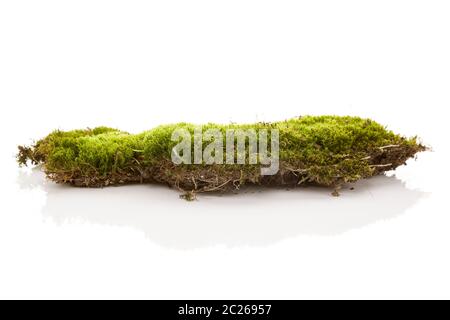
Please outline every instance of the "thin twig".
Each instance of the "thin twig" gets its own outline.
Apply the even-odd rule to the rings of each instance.
[[[380,147],[379,148],[379,149],[384,150],[384,149],[393,148],[400,147],[400,145],[388,145]]]
[[[387,167],[392,166],[392,163],[388,163],[390,164],[384,164],[374,165],[370,165],[370,167]]]

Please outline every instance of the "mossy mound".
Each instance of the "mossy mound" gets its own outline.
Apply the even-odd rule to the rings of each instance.
[[[42,164],[45,172],[50,179],[59,183],[66,183],[82,187],[99,187],[131,183],[164,183],[192,195],[197,192],[216,191],[235,189],[247,184],[282,186],[293,186],[311,184],[339,188],[342,184],[373,176],[395,168],[404,163],[418,152],[426,150],[415,138],[406,138],[396,134],[372,120],[346,116],[306,116],[279,122],[238,125],[234,124],[226,125],[209,124],[202,126],[203,130],[214,128],[219,129],[224,133],[229,129],[279,130],[279,172],[274,176],[261,176],[259,164],[223,165],[189,164],[175,165],[171,160],[171,150],[178,143],[171,140],[172,132],[176,129],[182,128],[194,133],[195,125],[187,123],[160,126],[139,134],[131,134],[114,129],[103,127],[92,129],[68,131],[55,131],[30,147],[19,146],[18,161],[20,165],[26,165],[29,160],[35,165]]]

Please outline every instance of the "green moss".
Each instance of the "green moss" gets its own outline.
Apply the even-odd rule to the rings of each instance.
[[[207,170],[221,177],[233,176],[233,183],[241,185],[247,183],[264,183],[264,178],[259,176],[254,165],[213,166],[183,165],[175,168],[170,165],[171,150],[178,143],[170,139],[174,129],[184,128],[193,133],[196,125],[187,123],[164,125],[139,134],[130,134],[114,129],[103,127],[92,129],[68,131],[56,131],[36,143],[32,148],[20,147],[18,162],[24,165],[29,159],[34,163],[43,163],[48,176],[59,182],[75,183],[81,179],[86,186],[94,186],[141,180],[154,180],[183,188],[190,188],[190,183],[183,180],[188,176],[199,178],[195,174],[203,170]],[[212,124],[202,125],[203,131],[212,128],[221,130],[225,140],[225,130],[230,129],[278,129],[280,136],[280,154],[281,172],[277,177],[283,179],[297,179],[296,183],[305,181],[329,186],[358,180],[396,167],[418,152],[426,149],[413,138],[405,138],[392,132],[374,121],[357,117],[321,116],[306,116],[273,123],[262,123],[238,125],[234,124],[222,125]],[[271,178],[272,184],[284,184]],[[197,183],[193,181],[194,189],[199,189]],[[217,179],[216,188],[221,181],[228,181]],[[291,176],[285,176],[287,170]],[[204,148],[209,143],[203,143]]]

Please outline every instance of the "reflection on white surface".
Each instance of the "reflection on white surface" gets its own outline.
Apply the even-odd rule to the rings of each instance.
[[[356,183],[353,190],[345,189],[341,192],[341,197],[332,197],[328,189],[312,187],[292,190],[278,189],[249,190],[230,195],[200,195],[198,201],[188,202],[178,198],[178,193],[164,186],[140,185],[113,187],[102,189],[81,189],[47,182],[43,174],[38,170],[34,170],[30,173],[20,171],[18,181],[21,188],[42,188],[47,194],[47,199],[43,209],[43,215],[58,224],[86,222],[100,225],[130,227],[143,232],[148,239],[165,247],[181,249],[189,249],[216,245],[237,246],[247,245],[254,246],[265,246],[287,238],[302,235],[335,235],[400,215],[427,194],[421,191],[407,189],[403,182],[394,177],[379,176]]]

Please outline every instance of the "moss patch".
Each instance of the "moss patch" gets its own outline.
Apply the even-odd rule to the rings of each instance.
[[[245,164],[241,165],[199,165],[189,164],[175,165],[171,160],[171,150],[178,142],[170,140],[174,129],[184,128],[193,133],[196,125],[187,123],[181,123],[161,126],[139,134],[130,134],[119,130],[103,127],[92,129],[68,131],[55,131],[30,147],[20,146],[17,160],[20,165],[25,165],[30,161],[33,165],[41,164],[48,177],[53,181],[86,187],[99,187],[129,183],[163,183],[188,193],[186,198],[191,199],[198,192],[231,190],[247,184],[282,186],[286,185],[293,186],[313,184],[337,188],[342,184],[373,176],[396,168],[418,152],[426,150],[415,138],[406,138],[396,134],[372,120],[346,116],[306,116],[279,122],[247,124],[239,125],[233,124],[225,125],[209,124],[201,126],[204,131],[211,128],[220,129],[224,136],[227,129],[279,129],[279,142],[280,170],[275,176],[261,176],[260,165]],[[208,145],[206,140],[202,147]]]

